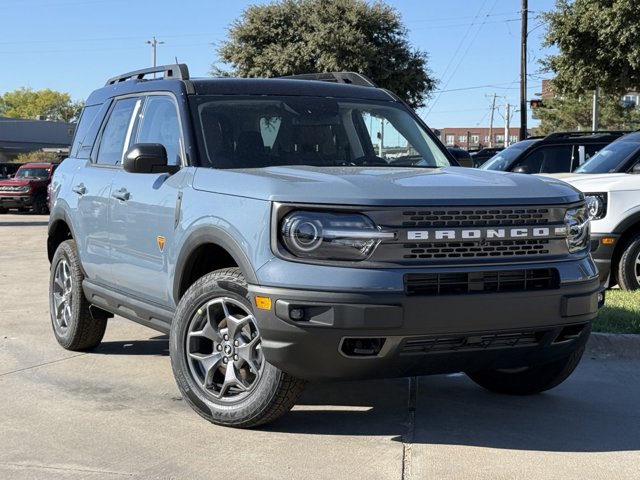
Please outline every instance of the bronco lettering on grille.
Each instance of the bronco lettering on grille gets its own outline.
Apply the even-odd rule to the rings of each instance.
[[[455,240],[508,239],[548,238],[562,234],[562,228],[556,228],[552,231],[550,227],[519,227],[517,228],[493,228],[471,229],[443,229],[411,230],[407,231],[407,240]]]

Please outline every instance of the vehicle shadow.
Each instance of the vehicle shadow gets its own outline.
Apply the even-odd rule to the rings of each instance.
[[[159,335],[148,339],[140,340],[112,341],[104,341],[97,347],[91,351],[92,354],[119,355],[152,356],[169,356],[169,348],[168,335]]]
[[[640,450],[640,415],[637,410],[640,399],[640,386],[631,387],[621,378],[611,380],[580,367],[579,371],[563,385],[543,394],[522,397],[493,394],[477,386],[462,374],[422,377],[417,379],[415,413],[410,410],[408,379],[376,380],[365,382],[346,382],[309,385],[297,407],[278,421],[262,428],[267,431],[307,434],[391,436],[395,441],[418,444],[453,445],[473,446],[500,449],[560,452],[603,452]]]

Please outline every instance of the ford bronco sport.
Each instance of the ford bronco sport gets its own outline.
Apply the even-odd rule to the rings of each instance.
[[[26,211],[31,210],[37,214],[48,214],[47,191],[52,176],[57,164],[47,163],[27,163],[19,167],[16,173],[12,178],[0,180],[0,213],[6,213],[8,209],[17,209],[21,211]]]
[[[52,209],[48,232],[51,322],[58,342],[68,350],[88,350],[100,344],[109,318],[116,314],[169,334],[171,363],[180,392],[195,411],[209,421],[226,426],[251,427],[277,419],[295,404],[306,381],[418,375],[465,371],[479,385],[496,392],[525,395],[550,389],[567,378],[579,362],[603,297],[597,270],[589,254],[589,222],[584,196],[560,180],[451,167],[449,154],[411,109],[394,95],[356,74],[325,74],[279,79],[191,79],[184,64],[130,72],[111,79],[87,99],[68,158],[55,173],[51,190]]]

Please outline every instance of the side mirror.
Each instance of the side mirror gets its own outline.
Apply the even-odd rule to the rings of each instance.
[[[524,165],[519,165],[512,170],[513,173],[517,173],[528,174],[530,173],[530,170],[528,166]]]
[[[124,170],[130,173],[144,173],[149,174],[156,173],[167,173],[172,174],[178,171],[180,167],[176,165],[168,165],[167,154],[165,147],[161,144],[151,143],[142,143],[140,144],[135,144],[126,152],[123,164]]]

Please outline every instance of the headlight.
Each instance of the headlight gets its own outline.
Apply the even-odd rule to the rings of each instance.
[[[591,219],[595,220],[603,218],[606,214],[607,200],[607,193],[588,193],[584,195],[587,203],[589,214]]]
[[[280,237],[283,244],[290,253],[296,257],[326,260],[361,261],[370,256],[380,242],[385,239],[394,239],[396,234],[381,232],[378,228],[368,217],[358,214],[349,214],[303,211],[294,211],[283,218],[280,225]]]
[[[566,239],[569,252],[574,253],[586,248],[589,244],[590,226],[589,214],[586,206],[582,206],[580,207],[568,209],[565,214],[564,222],[567,228],[567,239]]]

